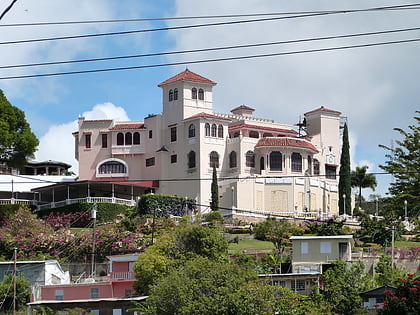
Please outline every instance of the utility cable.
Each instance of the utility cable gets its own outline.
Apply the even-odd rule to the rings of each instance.
[[[11,9],[17,1],[18,0],[13,0],[7,8],[2,12],[0,16],[0,21],[7,13],[7,12],[11,10]]]
[[[255,17],[262,16],[294,15],[327,13],[332,14],[352,13],[359,12],[384,11],[389,10],[405,10],[420,9],[420,2],[415,4],[406,4],[381,7],[375,7],[363,9],[335,10],[309,11],[280,12],[272,13],[261,13],[241,14],[219,15],[190,16],[178,17],[167,17],[147,18],[125,19],[96,20],[80,21],[35,22],[33,23],[22,23],[6,24],[0,25],[0,27],[9,27],[32,26],[60,25],[83,24],[112,23],[142,22],[149,21],[161,21],[202,19],[229,18]]]
[[[368,36],[386,34],[397,33],[411,31],[416,31],[420,30],[420,27],[412,27],[414,28],[409,28],[389,30],[370,32],[350,34],[328,36],[311,38],[307,38],[292,40],[281,41],[261,43],[239,45],[218,47],[197,49],[162,52],[143,54],[119,56],[87,59],[72,60],[58,61],[24,64],[0,66],[0,69],[6,69],[15,68],[54,65],[78,63],[93,62],[136,58],[151,57],[169,55],[185,54],[190,53],[205,52],[227,50],[244,48],[259,47],[297,43],[306,42],[327,40]]]
[[[112,71],[117,71],[152,68],[173,66],[182,65],[186,65],[217,62],[239,60],[245,60],[250,59],[272,57],[276,56],[293,55],[308,53],[342,50],[360,48],[398,44],[416,42],[420,41],[420,38],[414,38],[412,39],[398,40],[363,44],[323,48],[303,50],[284,52],[252,55],[232,57],[219,58],[196,60],[167,63],[134,66],[98,69],[74,71],[62,72],[47,73],[24,75],[8,76],[0,77],[0,80],[22,79],[31,78],[46,77],[66,75],[107,72]]]

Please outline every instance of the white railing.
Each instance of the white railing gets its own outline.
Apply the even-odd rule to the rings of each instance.
[[[305,212],[299,211],[280,211],[282,212],[274,211],[255,210],[253,209],[242,209],[234,208],[231,213],[233,214],[256,215],[267,217],[267,216],[274,217],[297,218],[319,218],[320,216],[319,212],[315,211],[309,211]],[[327,214],[323,215],[321,213],[321,217],[323,217],[327,218]]]
[[[135,200],[130,200],[112,197],[86,197],[84,198],[68,199],[61,201],[53,202],[40,205],[37,206],[38,210],[42,210],[60,207],[67,205],[69,205],[79,203],[111,203],[130,206],[135,206],[136,203]]]
[[[111,272],[111,279],[124,279],[122,280],[134,279],[135,277],[135,273],[133,272]]]
[[[10,199],[0,199],[0,204],[16,204],[29,205],[36,204],[36,201],[34,200],[20,199],[12,198]]]
[[[139,145],[134,145],[132,146],[112,146],[112,154],[144,154],[145,152],[145,150],[144,145],[138,146]]]

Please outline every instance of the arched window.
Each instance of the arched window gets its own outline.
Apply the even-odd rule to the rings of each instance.
[[[190,151],[188,154],[188,168],[195,168],[196,166],[196,155],[195,151]]]
[[[260,170],[265,170],[265,162],[264,157],[261,157],[260,160]]]
[[[234,151],[232,151],[229,155],[229,167],[232,168],[236,168],[237,166],[237,153]]]
[[[177,100],[178,98],[178,90],[179,89],[175,88],[173,94],[173,100]]]
[[[194,89],[193,87],[191,91],[192,93],[192,97],[191,98],[193,99],[197,99],[197,90],[194,86]]]
[[[214,167],[219,168],[219,155],[216,151],[212,151],[210,154],[209,158],[210,162],[210,167],[212,168]]]
[[[127,173],[127,169],[125,165],[122,163],[118,161],[109,161],[102,163],[98,168],[98,174],[125,174]]]
[[[118,133],[117,136],[117,145],[124,145],[124,134],[122,133]]]
[[[169,101],[173,101],[173,91],[171,88],[169,91]]]
[[[211,129],[211,135],[212,137],[216,137],[217,132],[217,128],[216,124],[212,124]]]
[[[282,171],[282,156],[281,152],[277,151],[273,151],[272,153],[271,151],[269,158],[270,166],[270,170],[275,171]]]
[[[134,132],[133,137],[133,144],[135,145],[139,145],[140,143],[140,136],[139,132]]]
[[[194,124],[190,124],[188,128],[188,137],[190,138],[195,137],[195,126]]]
[[[129,132],[128,131],[125,135],[125,145],[132,145],[132,134]]]
[[[308,162],[308,172],[309,174],[307,175],[312,175],[312,158],[309,154],[307,158]]]
[[[200,100],[204,100],[204,90],[200,88],[198,91],[198,99]]]
[[[255,156],[253,152],[254,151],[247,151],[246,156],[246,167],[250,167],[254,168],[255,166]]]
[[[207,123],[205,125],[205,136],[210,136],[210,125],[211,124]]]
[[[259,138],[259,133],[256,131],[249,131],[249,137],[252,138]]]
[[[218,124],[218,136],[219,138],[223,138],[224,134],[223,127],[224,126],[220,124],[219,126]]]
[[[313,169],[314,175],[320,175],[320,162],[316,159],[314,159],[313,162]]]
[[[292,172],[302,172],[302,157],[300,153],[293,152],[291,156],[291,168]]]

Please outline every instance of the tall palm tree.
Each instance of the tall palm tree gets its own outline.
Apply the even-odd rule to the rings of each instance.
[[[358,187],[359,189],[359,193],[358,204],[359,208],[361,208],[362,196],[362,188],[370,188],[374,191],[377,185],[376,177],[374,175],[365,173],[367,172],[368,166],[363,166],[359,167],[357,166],[355,170],[351,172],[351,186],[354,187]]]

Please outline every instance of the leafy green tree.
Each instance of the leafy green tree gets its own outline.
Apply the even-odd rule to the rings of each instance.
[[[370,188],[374,191],[377,185],[376,177],[374,175],[365,173],[367,172],[368,166],[363,166],[359,167],[357,166],[355,170],[351,172],[351,186],[353,187],[357,187],[358,189],[358,205],[361,210],[362,200],[362,189],[365,188]]]
[[[389,192],[392,197],[388,202],[388,209],[392,211],[397,211],[397,215],[403,215],[403,206],[404,200],[407,200],[408,217],[412,217],[417,215],[420,207],[420,145],[420,116],[415,116],[415,124],[408,126],[408,131],[398,128],[392,129],[398,132],[404,139],[395,141],[396,147],[390,147],[383,145],[378,146],[388,151],[385,156],[387,160],[384,165],[379,165],[383,170],[392,174],[395,180],[390,184]],[[420,111],[416,111],[416,114],[420,114]]]
[[[290,236],[295,235],[302,235],[304,230],[290,223],[288,220],[284,219],[276,220],[276,218],[269,217],[265,221],[258,224],[257,225],[254,231],[255,233],[255,238],[259,240],[265,240],[270,241],[273,243],[279,254],[284,254],[285,248],[291,246]]]
[[[137,292],[147,294],[152,284],[156,283],[159,278],[167,274],[171,268],[176,268],[189,260],[199,257],[203,257],[215,260],[226,258],[228,245],[226,239],[216,229],[194,224],[192,225],[186,225],[162,235],[155,244],[146,249],[145,253],[140,255],[135,266],[136,278],[135,288]]]
[[[0,164],[4,164],[10,167],[21,169],[27,162],[27,158],[33,158],[39,142],[26,120],[24,112],[18,108],[10,104],[10,103],[5,96],[2,90],[0,90]]]
[[[14,297],[13,296],[14,292],[13,287],[13,275],[11,274],[4,278],[3,282],[0,282],[0,294],[2,303],[0,303],[0,312],[4,312],[13,308],[13,301]],[[26,278],[20,276],[16,276],[16,309],[19,310],[24,309],[27,303],[29,302],[31,293],[30,288],[30,284]]]
[[[306,226],[310,234],[315,234],[319,236],[327,236],[342,235],[351,234],[351,232],[350,228],[344,225],[344,222],[335,220],[336,219],[330,219],[326,221],[312,221],[310,220],[306,221]]]
[[[219,209],[219,198],[218,185],[218,181],[216,168],[217,167],[213,166],[212,180],[211,187],[211,200],[210,207],[212,211],[218,211]]]
[[[377,313],[384,315],[392,315],[396,314],[401,315],[416,315],[420,313],[420,277],[412,274],[407,274],[407,277],[400,279],[399,283],[396,288],[395,292],[389,291],[384,291],[387,295],[384,304],[384,308]]]
[[[344,208],[347,211],[351,209],[351,173],[350,152],[347,123],[345,123],[343,131],[342,144],[340,164],[339,177],[339,214],[344,214]],[[343,197],[345,194],[346,198]]]
[[[391,257],[387,255],[381,255],[378,262],[375,267],[375,276],[374,278],[378,286],[393,285],[398,284],[398,280],[404,277],[406,273],[403,269],[399,268],[396,264],[392,265]]]
[[[325,288],[321,291],[325,299],[331,306],[333,312],[340,314],[356,314],[361,307],[362,303],[359,293],[369,290],[373,287],[373,282],[371,277],[364,272],[364,262],[358,261],[349,266],[344,261],[336,261],[335,266],[327,270],[324,274],[324,282]]]

